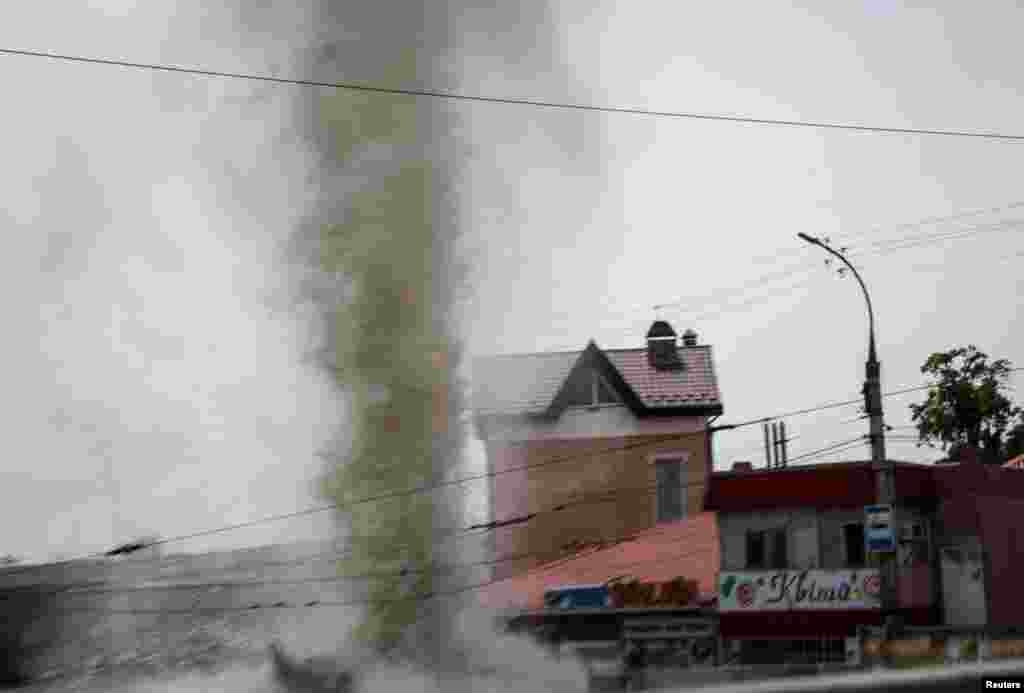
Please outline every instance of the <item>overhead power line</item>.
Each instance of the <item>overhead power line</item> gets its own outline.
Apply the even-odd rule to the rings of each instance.
[[[856,244],[870,240],[880,242],[906,240],[907,236],[900,234],[892,235],[896,232],[921,229],[928,226],[935,226],[974,217],[1005,212],[1024,207],[1024,200],[989,208],[967,210],[944,216],[934,216],[893,225],[875,225],[869,229],[847,234],[843,233],[834,237],[838,245],[851,247]],[[805,259],[798,263],[789,265],[786,269],[770,273],[734,289],[722,289],[732,294],[742,293],[743,289],[754,288],[777,277],[785,277],[802,268],[819,265],[819,255],[810,251],[806,246],[794,246],[779,249],[773,253],[752,258],[748,261],[750,264],[761,265],[804,254]],[[687,307],[692,299],[683,298],[679,300],[654,306],[655,310],[678,306]],[[710,299],[719,291],[702,298]]]
[[[522,106],[549,109],[583,111],[664,118],[714,121],[753,125],[760,125],[889,134],[954,137],[1007,141],[1024,141],[1024,135],[981,131],[930,129],[862,125],[858,124],[733,116],[640,108],[567,103],[555,101],[465,94],[449,91],[375,86],[367,84],[277,77],[253,73],[233,72],[151,63],[144,63],[31,50],[0,48],[0,53],[9,55],[144,70],[299,86],[328,88],[396,96],[433,98],[447,100]]]
[[[264,609],[290,609],[336,607],[351,607],[385,603],[405,603],[411,601],[426,601],[439,598],[450,597],[482,589],[509,579],[507,577],[492,578],[463,587],[428,592],[393,598],[329,600],[323,599],[305,600],[300,603],[290,603],[286,601],[277,601],[270,603],[252,603],[242,606],[203,607],[198,605],[193,607],[173,609],[151,608],[147,609],[129,608],[122,609],[100,606],[65,607],[57,610],[71,612],[97,612],[140,615],[218,613],[229,612],[239,612]],[[610,565],[610,569],[617,571],[676,560],[705,552],[705,548],[688,550],[666,556]],[[572,559],[570,558],[537,567],[541,570]],[[635,533],[626,539],[635,537]]]
[[[232,531],[237,529],[276,522],[321,512],[346,509],[358,505],[384,500],[401,498],[513,473],[589,459],[629,449],[648,447],[686,438],[704,435],[708,430],[701,430],[691,432],[658,436],[655,440],[588,451],[583,453],[550,459],[535,463],[515,466],[496,471],[449,480],[431,485],[397,491],[385,492],[353,500],[347,503],[317,506],[289,513],[268,516],[241,523],[237,523],[161,539],[147,544],[154,546]],[[729,424],[711,427],[710,432],[726,431],[835,408],[863,403],[862,397],[823,404]],[[59,565],[85,560],[106,558],[106,552],[95,552],[74,558],[58,561],[47,565]],[[932,388],[934,383],[882,393],[882,397],[891,397]],[[3,571],[0,575],[10,575],[38,569],[39,565],[29,565]],[[456,534],[468,533],[466,529],[455,530]],[[1024,367],[1016,367],[1010,371],[1022,371]]]
[[[743,293],[747,289],[755,288],[778,278],[785,278],[804,268],[817,265],[817,254],[813,255],[814,260],[810,260],[811,256],[803,245],[780,249],[777,253],[751,258],[752,264],[762,264],[769,261],[792,257],[799,254],[806,255],[808,259],[787,265],[784,269],[774,271],[734,289],[724,289],[697,299],[706,301],[723,292],[734,295]],[[930,226],[982,215],[1003,212],[1024,207],[1024,200],[991,208],[969,210],[945,216],[934,216],[912,222],[907,222],[886,228],[890,231],[920,229],[926,226]],[[841,245],[852,246],[854,240],[873,238],[870,248],[884,243],[895,243],[920,238],[920,236],[896,236],[887,239],[879,233],[881,229],[877,226],[870,230],[841,235],[836,239]],[[676,307],[690,307],[695,299],[681,298],[671,302],[654,305],[655,311]]]
[[[733,288],[724,287],[702,296],[691,299],[680,299],[654,306],[655,312],[661,315],[670,313],[680,316],[685,315],[693,322],[714,318],[780,297],[795,296],[796,290],[806,287],[820,269],[819,261],[804,261],[791,264]],[[941,232],[930,235],[891,240],[877,243],[864,250],[855,250],[848,255],[852,258],[884,257],[903,251],[919,249],[925,246],[966,239],[981,234],[1015,230],[1024,225],[1024,219],[1013,219],[994,224]],[[647,318],[640,317],[627,320],[616,321],[616,326],[603,328],[603,334],[631,334],[635,336]],[[754,293],[754,288],[772,284],[779,284]],[[1018,253],[1005,258],[1000,257],[999,262],[1011,261]],[[553,326],[566,323],[564,319],[551,321]],[[567,313],[554,313],[551,315],[568,317]],[[788,279],[786,284],[779,283]]]
[[[816,459],[824,455],[841,451],[863,443],[867,440],[866,436],[858,436],[858,437],[844,441],[838,443],[805,453],[787,458],[787,465],[799,461],[806,461],[812,459]]]
[[[57,594],[72,591],[76,594],[157,591],[204,588],[211,589],[325,583],[397,577],[427,573],[442,575],[466,568],[489,566],[532,558],[549,558],[553,551],[535,551],[500,556],[476,561],[449,563],[427,567],[411,567],[398,570],[363,572],[338,575],[288,579],[244,580],[192,583],[170,583],[135,586],[107,586],[96,581],[65,582],[48,588],[36,584],[7,588],[7,592],[31,591]],[[657,483],[634,487],[612,487],[586,494],[525,515],[515,516],[499,522],[466,529],[462,533],[480,536],[478,529],[491,529],[522,524],[543,515],[559,513],[574,507],[602,503],[616,502],[627,496],[651,496],[657,491]],[[288,561],[260,563],[264,568],[308,562],[315,558],[345,558],[350,552],[323,552]],[[658,529],[646,528],[601,541],[606,545],[620,543],[634,539],[641,533],[656,534]],[[683,488],[706,486],[708,481],[691,482],[682,483]],[[557,560],[570,560],[572,555]],[[159,574],[153,578],[167,579]],[[434,544],[439,544],[451,537]]]
[[[869,237],[874,238],[879,238],[886,234],[900,230],[914,230],[929,226],[933,226],[975,217],[1004,212],[1024,207],[1024,200],[994,207],[965,210],[948,215],[927,217],[919,220],[890,225],[875,225],[869,229],[849,234],[842,233],[835,236],[835,240],[841,245],[848,245],[854,241],[865,240]]]
[[[289,579],[244,580],[153,584],[137,586],[108,586],[92,581],[64,583],[47,588],[35,585],[7,590],[13,592],[28,590],[52,594],[127,593],[153,591],[240,588],[282,585],[320,584],[386,578],[398,578],[413,574],[429,574],[441,576],[463,569],[490,566],[533,558],[550,558],[552,551],[546,550],[503,555],[495,558],[385,571],[378,571]],[[466,531],[485,528],[491,529],[526,523],[542,515],[558,513],[577,506],[621,501],[623,497],[635,495],[650,496],[657,492],[657,483],[634,487],[613,487],[585,494],[579,498],[574,498],[531,513],[484,525],[469,527]],[[806,461],[847,450],[867,439],[863,435],[791,457],[789,462]],[[588,547],[597,550],[636,539],[642,534],[650,535],[660,533],[656,528],[646,528],[598,541]],[[342,558],[345,553],[316,554],[287,563],[305,562],[313,558],[327,556]],[[577,558],[578,553],[561,557],[545,564],[549,567]],[[272,604],[231,608],[237,610],[246,610],[254,608],[275,608],[291,605]],[[709,481],[693,481],[682,484],[684,488],[706,486]],[[316,601],[303,606],[331,605],[333,603]],[[353,605],[348,601],[334,605]]]

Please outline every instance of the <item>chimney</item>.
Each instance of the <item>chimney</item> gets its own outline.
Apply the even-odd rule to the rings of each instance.
[[[732,466],[732,472],[748,472],[753,471],[753,466],[751,462],[747,461],[735,461]]]
[[[659,320],[653,323],[646,336],[647,343],[648,359],[652,367],[659,370],[677,370],[682,368],[682,362],[679,357],[677,349],[677,335],[673,329],[667,322]]]
[[[696,332],[692,329],[687,329],[684,333],[682,339],[684,347],[696,347],[698,342],[698,336]]]

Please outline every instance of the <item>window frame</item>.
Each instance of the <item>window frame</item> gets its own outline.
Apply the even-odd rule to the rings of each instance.
[[[745,533],[744,556],[745,570],[773,571],[789,570],[791,561],[791,553],[789,531],[787,526],[758,529],[747,529]],[[761,560],[759,566],[751,562],[751,543],[755,537],[759,537],[761,544]],[[778,541],[781,536],[783,541]]]
[[[757,530],[747,529],[745,533],[744,556],[744,566],[746,570],[767,570],[768,561],[767,558],[768,553],[767,544],[767,532],[764,530]],[[755,563],[752,559],[753,552],[750,550],[755,539],[760,539],[760,560]]]
[[[867,552],[865,543],[866,539],[866,530],[865,523],[860,521],[853,521],[842,523],[843,541],[843,548],[844,552],[843,561],[844,567],[851,568],[863,568],[867,566]],[[860,562],[858,563],[851,561],[849,536],[847,532],[849,527],[860,527],[861,542],[859,547],[860,553]]]
[[[649,456],[649,463],[654,467],[655,487],[653,510],[653,524],[657,524],[681,521],[689,516],[689,496],[688,492],[689,486],[688,476],[690,456],[689,451],[662,451]],[[659,464],[674,463],[678,465],[679,473],[679,517],[672,519],[661,519],[661,487],[658,477],[658,470]]]
[[[784,526],[780,528],[774,528],[766,533],[772,537],[770,544],[771,549],[769,559],[770,570],[785,570],[789,568],[790,564],[790,540],[788,528]],[[778,550],[781,544],[782,551]],[[781,543],[779,540],[780,536],[782,539]]]
[[[592,410],[601,408],[622,406],[622,398],[613,386],[603,377],[596,367],[588,366],[583,376],[586,380],[585,386],[589,392],[588,403],[584,404],[573,403],[570,398],[567,408]],[[613,396],[614,402],[602,402],[600,395],[602,385]]]

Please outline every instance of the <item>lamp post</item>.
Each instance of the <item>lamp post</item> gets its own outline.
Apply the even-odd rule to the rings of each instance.
[[[866,412],[869,417],[872,461],[877,477],[877,503],[893,507],[895,499],[895,479],[893,462],[886,457],[884,434],[885,430],[880,379],[880,364],[877,358],[875,336],[875,322],[872,304],[866,285],[857,271],[844,255],[821,240],[803,233],[797,233],[799,238],[826,251],[843,263],[851,272],[859,284],[866,302],[869,321],[869,333],[868,356],[865,366],[865,380],[862,391]],[[894,556],[884,556],[880,567],[882,607],[884,620],[887,626],[884,638],[888,640],[888,632],[893,623],[897,602],[897,562]],[[891,525],[895,532],[897,527],[895,508],[892,508]]]

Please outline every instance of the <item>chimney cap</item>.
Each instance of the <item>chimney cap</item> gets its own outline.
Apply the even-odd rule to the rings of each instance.
[[[676,338],[677,334],[668,322],[661,320],[656,320],[651,326],[646,336],[648,340],[653,339]]]
[[[696,346],[698,341],[698,336],[695,330],[691,329],[687,329],[683,334],[682,339],[684,346]]]

